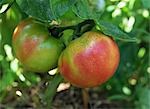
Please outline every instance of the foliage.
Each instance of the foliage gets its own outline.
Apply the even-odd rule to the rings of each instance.
[[[24,104],[28,104],[29,96],[28,90],[37,91],[32,96],[32,101],[36,104],[35,108],[45,106],[49,102],[51,102],[57,89],[57,86],[62,82],[62,78],[56,75],[55,77],[49,73],[41,74],[32,73],[27,71],[23,68],[21,64],[16,58],[12,48],[12,36],[14,29],[19,22],[24,19],[30,16],[48,25],[56,24],[60,26],[68,26],[76,25],[80,22],[87,20],[93,20],[96,24],[96,28],[93,28],[93,30],[97,29],[103,33],[112,37],[113,37],[118,44],[120,49],[121,57],[120,64],[118,69],[115,75],[108,81],[104,84],[98,87],[100,91],[101,90],[107,90],[108,93],[107,98],[111,103],[116,100],[129,102],[134,104],[129,104],[138,109],[149,109],[150,105],[148,102],[150,98],[150,88],[149,84],[150,74],[150,62],[149,58],[150,54],[149,48],[150,42],[150,5],[149,0],[1,0],[0,3],[0,101],[3,107],[7,107],[24,106]],[[14,102],[18,99],[23,102],[17,104]],[[56,84],[46,84],[49,82],[56,83]],[[11,103],[11,99],[15,100]]]

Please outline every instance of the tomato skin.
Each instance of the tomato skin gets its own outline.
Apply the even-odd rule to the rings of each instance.
[[[17,58],[18,58],[23,65],[24,68],[29,71],[36,72],[47,72],[47,71],[56,67],[59,56],[61,53],[64,47],[63,43],[59,40],[49,35],[49,33],[47,27],[41,23],[32,19],[33,18],[29,18],[24,20],[15,28],[12,41],[13,48]]]
[[[69,44],[67,48],[63,51],[59,59],[59,65],[58,63],[60,73],[64,76],[63,77],[74,85],[78,87],[83,88],[94,87],[99,85],[103,83],[109,79],[115,72],[118,66],[120,58],[120,55],[118,47],[116,43],[109,37],[97,32],[85,32],[81,37],[76,39]]]

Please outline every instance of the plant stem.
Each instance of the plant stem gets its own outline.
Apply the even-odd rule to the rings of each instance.
[[[83,101],[83,107],[84,105],[83,109],[88,109],[89,98],[89,94],[87,89],[83,88],[85,89],[82,89],[82,93]]]
[[[55,26],[51,28],[50,26],[49,30],[52,36],[56,37],[60,37],[62,32],[67,29],[71,29],[74,30],[74,36],[78,36],[77,37],[81,35],[85,32],[89,31],[95,26],[95,22],[92,20],[86,20],[76,25],[71,26],[61,27]]]
[[[51,83],[49,83],[47,88],[45,92],[44,99],[45,102],[46,100],[46,109],[50,109],[52,104],[52,101],[56,93],[57,89],[58,86],[63,79],[61,75],[60,74],[56,74],[53,79],[53,80],[49,82]]]

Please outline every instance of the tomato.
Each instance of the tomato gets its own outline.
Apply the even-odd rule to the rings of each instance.
[[[116,43],[109,37],[103,34],[97,32],[93,32],[91,31],[85,33],[80,37],[76,39],[71,42],[70,43],[62,53],[59,59],[59,63],[58,64],[60,73],[61,73],[64,78],[74,85],[78,87],[84,88],[93,87],[97,86],[103,83],[109,79],[115,72],[119,63],[120,57],[120,55],[118,47]]]
[[[13,36],[12,41],[13,48],[17,58],[19,59],[23,66],[23,67],[29,71],[36,72],[46,72],[51,69],[55,68],[57,66],[57,62],[60,55],[64,47],[63,43],[59,40],[55,38],[50,35],[46,26],[39,22],[32,19],[33,18],[29,18],[24,20],[15,28]]]

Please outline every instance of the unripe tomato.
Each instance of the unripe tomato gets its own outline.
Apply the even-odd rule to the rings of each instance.
[[[29,71],[38,72],[46,72],[51,69],[57,66],[57,62],[60,54],[63,49],[64,46],[62,42],[59,40],[49,35],[49,33],[47,27],[41,23],[30,18],[24,20],[15,28],[12,41],[14,51],[16,55],[16,56],[27,70]]]
[[[59,68],[60,72],[66,80],[70,81],[73,85],[83,88],[92,87],[99,85],[103,83],[109,79],[114,73],[116,70],[119,63],[120,57],[120,55],[118,47],[116,43],[109,37],[97,32],[86,32],[80,37],[71,42],[68,46],[62,53],[59,59]]]

